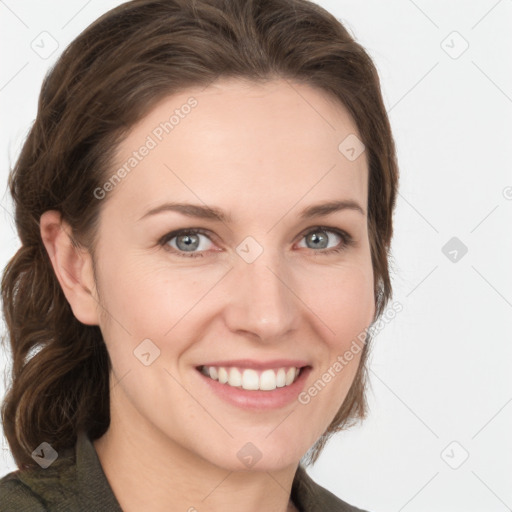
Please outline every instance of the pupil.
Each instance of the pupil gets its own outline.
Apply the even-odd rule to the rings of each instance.
[[[180,237],[178,237],[177,244],[179,248],[179,244],[182,240],[185,244],[183,250],[188,251],[190,251],[196,249],[198,244],[198,239],[197,235],[183,235]],[[193,236],[196,240],[192,240]],[[182,249],[181,246],[180,249]]]
[[[317,247],[327,240],[327,238],[325,235],[321,235],[319,236],[315,233],[311,235],[311,239],[315,244],[316,248]],[[321,243],[316,243],[319,242]]]

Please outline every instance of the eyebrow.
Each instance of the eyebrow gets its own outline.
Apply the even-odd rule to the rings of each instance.
[[[198,205],[187,203],[165,203],[151,209],[138,219],[140,220],[148,217],[166,212],[176,212],[189,217],[214,220],[224,223],[231,223],[232,219],[231,215],[216,207]],[[303,220],[315,217],[328,215],[339,211],[348,210],[356,211],[365,216],[366,214],[363,208],[354,200],[341,200],[337,201],[331,201],[312,205],[304,209],[300,214],[300,219]]]

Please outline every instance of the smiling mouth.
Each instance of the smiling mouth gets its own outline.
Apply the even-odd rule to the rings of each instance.
[[[250,368],[229,367],[217,366],[203,366],[196,367],[203,375],[219,382],[235,388],[253,391],[259,390],[266,391],[270,391],[292,385],[306,367],[297,367],[291,366],[272,369],[258,370]]]

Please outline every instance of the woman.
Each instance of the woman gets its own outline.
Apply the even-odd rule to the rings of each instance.
[[[166,0],[138,0],[120,5],[97,20],[68,47],[43,83],[37,117],[9,180],[22,247],[5,268],[1,291],[13,356],[12,382],[2,408],[4,431],[19,469],[0,480],[0,510],[267,511],[359,510],[320,487],[304,472],[318,457],[329,436],[365,417],[366,364],[370,341],[369,328],[378,319],[391,295],[388,261],[398,175],[393,140],[374,64],[334,16],[306,0]]]

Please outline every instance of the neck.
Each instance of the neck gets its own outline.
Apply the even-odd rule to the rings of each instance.
[[[290,466],[273,471],[233,471],[213,464],[197,454],[193,453],[169,438],[153,426],[149,425],[139,418],[129,418],[118,416],[112,409],[110,427],[103,436],[93,442],[105,475],[120,505],[124,512],[134,512],[142,510],[149,512],[167,512],[171,510],[193,512],[205,512],[223,510],[290,512],[297,510],[290,499],[291,488],[297,465]]]

